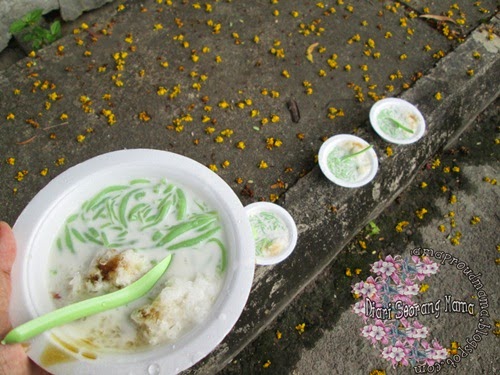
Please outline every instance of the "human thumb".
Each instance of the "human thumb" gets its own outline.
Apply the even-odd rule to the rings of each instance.
[[[16,255],[16,247],[14,235],[10,226],[6,223],[0,221],[0,337],[2,337],[10,330],[9,309],[9,303],[11,291],[11,271]]]

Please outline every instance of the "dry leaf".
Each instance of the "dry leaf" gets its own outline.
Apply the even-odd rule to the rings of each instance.
[[[17,145],[24,145],[29,143],[33,141],[37,136],[36,135],[26,140],[21,142],[17,142]]]
[[[66,125],[70,122],[64,122],[62,123],[53,125],[43,128],[42,130],[46,131],[46,130],[61,126]]]
[[[439,21],[451,22],[456,24],[456,21],[451,18],[446,16],[436,15],[435,15],[426,14],[418,16],[421,18],[432,19]]]
[[[300,113],[298,105],[296,101],[292,99],[290,99],[287,103],[287,107],[290,112],[292,120],[294,123],[298,123],[300,120]]]
[[[318,42],[312,44],[307,48],[306,53],[306,58],[311,62],[313,62],[313,57],[312,53],[314,50],[319,44]]]

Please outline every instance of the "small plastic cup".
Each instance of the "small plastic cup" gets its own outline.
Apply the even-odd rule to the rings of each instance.
[[[426,127],[425,121],[420,111],[415,106],[404,100],[397,98],[388,98],[380,100],[373,105],[370,111],[370,121],[373,128],[378,135],[388,142],[396,144],[410,144],[416,142],[424,135]]]
[[[332,137],[323,143],[319,151],[318,160],[320,168],[325,176],[334,183],[340,186],[351,188],[359,187],[367,184],[374,178],[378,170],[378,161],[377,156],[372,147],[363,152],[359,152],[371,145],[361,138],[353,135],[341,134]]]
[[[271,265],[276,264],[286,259],[293,251],[296,245],[298,235],[296,225],[291,215],[282,207],[276,204],[265,202],[256,202],[245,207],[246,212],[251,226],[255,242],[255,248],[256,254],[255,260],[257,265]]]

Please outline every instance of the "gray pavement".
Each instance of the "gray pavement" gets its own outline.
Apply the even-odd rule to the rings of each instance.
[[[117,11],[117,3],[86,15],[87,27],[81,24],[59,41],[0,73],[0,151],[3,162],[0,168],[0,199],[4,219],[12,224],[28,201],[51,179],[69,167],[98,154],[125,148],[154,148],[180,153],[213,168],[240,197],[243,205],[259,200],[274,200],[289,210],[299,226],[299,243],[292,257],[278,267],[258,267],[249,301],[237,325],[216,350],[187,373],[213,373],[221,369],[274,320],[311,281],[315,279],[360,230],[377,216],[409,185],[429,158],[462,133],[480,112],[498,97],[499,48],[498,27],[493,0],[473,5],[468,1],[420,5],[360,0],[342,4],[302,3],[258,1],[250,7],[239,3],[215,2],[199,7],[187,2],[125,2],[123,10]],[[378,175],[368,187],[350,190],[332,186],[322,175],[314,160],[324,138],[341,133],[356,133],[374,144],[381,165]],[[387,144],[375,135],[368,122],[368,111],[376,99],[397,95],[415,104],[424,114],[428,126],[426,136],[414,146],[392,146],[394,155],[386,156]],[[300,106],[301,122],[293,124],[286,104],[292,97]],[[424,11],[434,15],[447,10],[457,24],[419,17]],[[312,61],[305,55],[310,47]]]
[[[498,289],[500,285],[498,266],[494,261],[500,257],[497,247],[500,243],[500,237],[496,229],[500,223],[498,206],[500,202],[500,191],[498,186],[484,181],[485,177],[499,176],[500,162],[497,151],[491,156],[491,149],[485,145],[495,143],[491,133],[498,135],[498,121],[500,113],[497,101],[489,110],[490,121],[479,121],[457,143],[456,147],[468,145],[471,155],[457,155],[454,164],[460,167],[460,179],[468,181],[466,188],[462,185],[452,191],[457,197],[457,203],[452,205],[447,194],[443,194],[436,185],[432,189],[433,175],[442,174],[442,170],[423,172],[415,182],[413,190],[422,189],[419,185],[425,180],[431,186],[427,197],[412,195],[409,190],[402,195],[402,200],[413,200],[413,207],[426,207],[433,211],[430,218],[420,227],[412,223],[407,230],[414,230],[413,237],[405,246],[394,248],[389,245],[384,250],[385,254],[409,255],[411,249],[422,246],[453,255],[471,267],[480,278],[488,295],[488,308],[489,316],[485,321],[490,327],[473,353],[455,365],[444,365],[441,373],[480,374],[494,374],[500,371],[499,359],[498,330],[493,323],[499,320],[500,312]],[[374,369],[383,369],[388,373],[415,374],[414,368],[393,370],[389,363],[380,357],[380,353],[359,333],[363,327],[362,319],[349,310],[342,313],[334,328],[326,331],[324,335],[311,349],[305,350],[296,366],[294,374],[367,374]],[[462,313],[444,313],[437,318],[432,315],[418,320],[429,328],[430,336],[435,338],[444,346],[450,349],[452,340],[465,347],[467,338],[473,335],[479,322],[479,305],[476,292],[468,279],[453,265],[445,263],[437,274],[427,281],[429,289],[418,298],[417,303],[442,300],[444,305],[444,296],[448,295],[457,300],[473,303],[475,316]],[[462,232],[459,246],[451,245],[449,233]],[[411,221],[418,220],[404,212],[403,207],[395,207],[393,213],[395,217],[407,216]],[[451,230],[447,216],[450,211],[455,211],[456,228]],[[470,220],[475,216],[480,217],[480,223],[472,226]],[[388,237],[401,235],[393,231],[380,233]],[[444,234],[438,230],[439,225],[444,225],[448,228]],[[473,138],[474,142],[467,141],[465,137]],[[349,337],[348,344],[344,337]]]
[[[417,247],[426,247],[445,252],[466,263],[480,278],[488,297],[488,316],[484,321],[490,328],[483,330],[486,334],[473,352],[454,366],[444,365],[440,373],[475,374],[495,374],[499,368],[498,324],[500,315],[498,292],[499,283],[498,270],[500,237],[495,229],[499,225],[498,207],[500,192],[498,185],[493,181],[498,174],[500,166],[498,147],[500,112],[500,103],[497,98],[447,150],[435,154],[416,175],[409,187],[374,220],[377,230],[375,234],[369,224],[338,254],[333,262],[249,345],[224,369],[222,375],[271,373],[276,374],[368,374],[376,369],[389,374],[411,374],[416,372],[410,367],[392,368],[389,362],[380,357],[381,346],[374,347],[360,334],[365,322],[350,309],[357,300],[351,295],[351,286],[369,277],[371,264],[386,256],[409,256],[411,250]],[[452,341],[464,347],[481,319],[477,294],[471,284],[455,266],[445,263],[436,275],[423,281],[430,288],[416,297],[415,305],[442,300],[444,307],[445,295],[474,305],[474,316],[460,313],[444,313],[442,308],[440,316],[419,316],[418,320],[428,328],[430,337],[437,339],[445,348],[452,349]],[[428,210],[422,219],[418,218],[416,211],[424,208]],[[401,233],[396,230],[398,223],[408,222]],[[295,327],[305,323],[304,333],[300,334]],[[461,233],[458,244],[451,244],[457,233]],[[438,158],[442,164],[438,167],[430,167]],[[449,202],[452,195],[457,197],[457,203]],[[481,219],[473,225],[471,221],[476,216]],[[449,217],[452,210],[455,217]]]

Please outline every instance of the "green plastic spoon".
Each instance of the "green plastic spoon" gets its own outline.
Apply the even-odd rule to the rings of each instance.
[[[145,295],[156,283],[165,272],[171,262],[172,254],[170,254],[155,266],[137,281],[122,289],[114,292],[75,303],[61,308],[36,318],[21,325],[10,331],[1,342],[1,344],[10,344],[23,342],[47,330],[73,321],[88,316],[104,311],[118,307],[133,301]]]
[[[398,121],[390,117],[387,117],[396,127],[400,128],[405,131],[409,133],[414,134],[414,131],[403,125]]]
[[[359,155],[367,151],[373,147],[373,145],[370,145],[365,148],[359,151],[352,154],[345,155],[340,158],[341,161],[347,160],[348,159]]]

